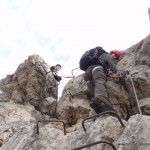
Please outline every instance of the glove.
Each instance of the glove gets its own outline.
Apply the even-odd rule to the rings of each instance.
[[[62,79],[59,75],[58,77],[58,81],[59,83]]]
[[[130,73],[129,70],[124,70],[124,72],[126,75]]]
[[[60,76],[56,75],[54,75],[54,77],[59,83],[62,79]]]
[[[121,72],[119,76],[123,78],[125,78],[127,74],[128,76],[129,72],[128,70],[123,70],[125,71]]]

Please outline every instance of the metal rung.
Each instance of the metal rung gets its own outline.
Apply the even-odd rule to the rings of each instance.
[[[105,111],[107,112],[100,113],[90,117],[85,118],[82,122],[82,126],[85,132],[86,132],[86,129],[84,123],[85,121],[90,119],[93,118],[100,117],[98,116],[106,114],[115,115],[117,117],[120,123],[123,127],[125,127],[121,119],[117,113],[113,111]]]
[[[73,150],[80,150],[84,148],[89,147],[95,145],[104,143],[109,145],[114,149],[112,150],[117,150],[115,146],[111,143],[108,141],[96,141],[98,142],[94,142],[83,146],[72,149]]]
[[[72,69],[71,74],[72,72],[73,79],[75,77],[73,73],[73,71],[79,68],[79,67]]]
[[[120,105],[120,106],[124,112],[125,112],[123,108],[121,107],[124,106],[125,107],[127,115],[126,120],[128,120],[130,116],[129,110],[128,109],[128,105],[125,103],[119,103],[117,104],[111,104],[114,105]]]
[[[69,90],[68,93],[70,94],[69,98],[71,102],[71,99],[74,99],[75,96],[84,95],[88,96],[86,92],[80,92],[72,94]]]

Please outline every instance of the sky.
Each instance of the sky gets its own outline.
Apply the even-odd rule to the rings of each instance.
[[[71,76],[71,71],[79,65],[78,63],[81,56],[86,50],[93,48],[97,46],[101,46],[108,52],[114,49],[124,50],[135,44],[144,38],[149,34],[149,24],[148,9],[150,5],[150,0],[0,0],[0,79],[5,78],[6,75],[13,74],[19,65],[31,55],[38,54],[42,57],[49,66],[57,64],[61,64],[62,68],[58,74],[62,76]],[[61,93],[63,88],[69,79],[63,78],[59,86],[59,96]],[[74,74],[76,76],[82,73],[79,69],[75,69]]]

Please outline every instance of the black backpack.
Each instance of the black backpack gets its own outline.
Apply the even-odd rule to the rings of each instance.
[[[79,66],[81,70],[85,71],[89,66],[94,65],[102,65],[98,60],[100,56],[104,53],[108,54],[108,52],[107,52],[101,47],[98,47],[91,49],[85,52],[82,56],[79,62]]]

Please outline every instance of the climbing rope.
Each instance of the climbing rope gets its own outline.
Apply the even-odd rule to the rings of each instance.
[[[148,133],[146,125],[144,121],[144,117],[143,117],[142,113],[139,102],[135,88],[132,76],[129,72],[128,76],[129,75],[133,89],[135,96],[137,104],[140,114],[141,121],[143,125],[143,129],[145,130],[147,138],[148,143],[150,143],[150,140],[148,138]],[[122,143],[122,139],[121,142],[119,143]],[[140,148],[136,149],[138,150]]]
[[[150,140],[148,138],[148,133],[146,125],[144,121],[144,117],[143,117],[142,113],[139,102],[135,88],[133,81],[132,75],[130,74],[129,74],[131,81],[134,92],[137,104],[141,117],[141,122],[142,120],[144,130],[145,130],[148,141],[150,144]]]

